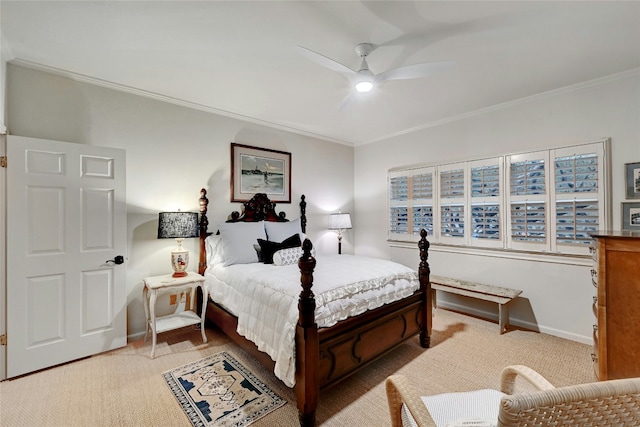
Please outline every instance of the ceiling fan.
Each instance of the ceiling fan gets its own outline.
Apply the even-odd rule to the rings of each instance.
[[[375,47],[372,43],[361,43],[355,46],[355,50],[361,59],[361,63],[357,72],[348,67],[323,55],[301,46],[298,47],[299,52],[311,60],[323,66],[343,74],[349,79],[354,89],[358,92],[368,92],[388,80],[414,79],[426,77],[455,66],[455,62],[440,62],[422,63],[400,67],[376,74],[371,71],[366,60],[367,56],[372,53]],[[348,96],[343,102],[343,108],[347,104],[351,97]]]

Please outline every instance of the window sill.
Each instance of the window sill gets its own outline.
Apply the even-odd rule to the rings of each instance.
[[[487,248],[482,248],[442,244],[429,242],[429,252],[434,252],[451,253],[498,258],[514,259],[528,261],[590,267],[594,265],[593,258],[589,255],[572,255],[551,253],[520,251],[503,249]],[[387,240],[390,247],[406,249],[418,249],[417,242],[409,241]]]

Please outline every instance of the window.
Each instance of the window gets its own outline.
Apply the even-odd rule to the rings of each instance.
[[[451,164],[436,165],[426,168],[389,172],[390,238],[396,240],[416,240],[422,227],[428,230],[431,242],[457,245],[572,254],[587,254],[591,232],[608,227],[606,183],[609,139],[588,144]]]
[[[389,176],[389,237],[401,240],[416,240],[421,229],[426,229],[429,234],[433,234],[434,206],[433,202],[434,186],[434,168],[423,168],[414,170],[395,172],[391,172]]]

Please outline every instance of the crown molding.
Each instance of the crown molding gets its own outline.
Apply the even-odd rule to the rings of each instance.
[[[145,90],[74,72],[26,60],[18,58],[15,58],[7,62],[11,64],[71,79],[80,82],[94,85],[155,100],[226,117],[275,129],[339,144],[350,146],[355,146],[354,142],[334,138],[300,129],[287,125],[275,122],[271,122],[201,104]]]
[[[14,58],[7,62],[16,65],[64,77],[81,82],[177,105],[259,125],[296,134],[352,147],[370,144],[405,135],[426,129],[501,110],[555,96],[560,95],[618,80],[640,75],[640,68],[636,68],[626,71],[552,90],[460,114],[452,116],[406,129],[370,140],[362,142],[349,141],[299,129],[295,127],[275,122],[271,122],[197,103],[121,84],[42,64],[18,58]]]
[[[488,107],[449,117],[410,128],[374,139],[359,145],[364,145],[377,142],[419,131],[425,129],[485,114],[491,112],[509,108],[516,106],[559,95],[568,93],[587,88],[618,80],[640,75],[640,68],[635,68],[630,70],[595,79],[575,84],[529,96],[498,104]]]

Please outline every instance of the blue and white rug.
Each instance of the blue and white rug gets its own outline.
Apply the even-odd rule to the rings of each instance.
[[[226,352],[221,352],[163,373],[163,377],[191,422],[195,427],[226,426],[246,426],[284,405],[286,401],[272,391],[241,364],[230,354]]]

